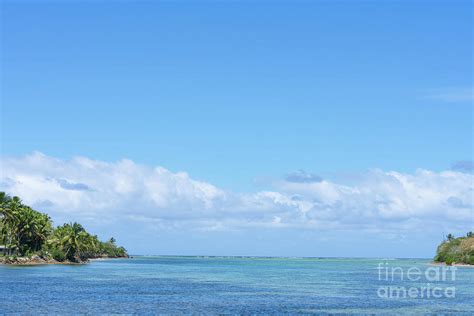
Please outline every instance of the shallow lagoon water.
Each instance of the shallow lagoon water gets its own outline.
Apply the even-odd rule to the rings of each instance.
[[[261,313],[436,313],[474,314],[474,267],[457,267],[454,280],[428,282],[424,277],[417,281],[401,280],[400,269],[405,273],[409,268],[418,268],[422,272],[431,267],[429,259],[391,259],[283,258],[211,257],[184,257],[158,256],[154,257],[135,257],[131,259],[115,259],[94,261],[86,265],[51,265],[20,267],[0,265],[0,313],[25,313],[30,314],[69,313],[121,313],[125,314],[186,313],[238,314]],[[409,297],[401,298],[379,297],[379,287],[392,286],[413,287],[417,288],[426,287],[427,283],[442,288],[455,287],[455,297]],[[377,270],[380,264],[384,267],[398,267],[394,280],[384,280],[384,270]]]

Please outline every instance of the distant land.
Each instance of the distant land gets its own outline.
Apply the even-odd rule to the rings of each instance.
[[[443,242],[438,246],[436,255],[434,259],[436,263],[437,262],[444,263],[448,265],[459,264],[463,264],[474,265],[474,232],[468,232],[465,237],[461,237],[455,238],[452,234],[448,234]]]
[[[53,228],[53,223],[50,217],[46,214],[39,212],[24,204],[19,197],[11,197],[4,192],[0,192],[0,263],[11,264],[78,264],[85,263],[94,258],[121,258],[128,257],[126,249],[116,245],[115,239],[111,238],[107,241],[100,241],[98,237],[87,232],[80,223],[69,223]]]

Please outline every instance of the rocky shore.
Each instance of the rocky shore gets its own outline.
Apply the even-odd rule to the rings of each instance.
[[[0,256],[0,264],[15,265],[34,265],[57,264],[85,264],[92,260],[102,259],[121,258],[129,258],[129,256],[117,257],[113,257],[101,256],[97,258],[93,258],[89,259],[81,260],[78,259],[74,261],[67,260],[63,261],[58,261],[52,258],[39,256],[40,255],[33,255],[29,257],[5,256]]]
[[[30,257],[22,257],[10,256],[0,257],[0,264],[17,265],[31,265],[52,264],[61,264],[64,262],[59,262],[54,259],[41,257],[37,255],[34,255]]]

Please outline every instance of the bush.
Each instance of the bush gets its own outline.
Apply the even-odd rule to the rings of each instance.
[[[56,260],[57,261],[62,262],[66,260],[66,254],[62,251],[56,248],[51,250],[51,254],[52,258]]]
[[[455,262],[453,258],[447,258],[445,261],[446,265],[450,265],[449,266],[453,264]]]
[[[472,265],[474,265],[474,255],[470,255],[469,259],[467,263],[468,263]]]

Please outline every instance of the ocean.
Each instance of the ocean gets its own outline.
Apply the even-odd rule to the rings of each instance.
[[[312,313],[319,314],[342,313],[348,314],[407,313],[432,313],[474,314],[474,267],[458,267],[454,270],[448,270],[444,267],[430,265],[430,259],[360,259],[338,258],[286,258],[165,256],[137,257],[130,259],[110,259],[93,261],[87,265],[0,266],[0,313],[45,314],[187,314],[191,313],[208,314],[281,314]]]

